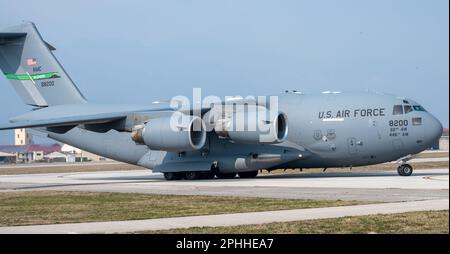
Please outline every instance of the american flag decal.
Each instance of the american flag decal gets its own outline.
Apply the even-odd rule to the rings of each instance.
[[[37,64],[37,62],[36,58],[28,58],[26,62],[26,63],[28,66]]]

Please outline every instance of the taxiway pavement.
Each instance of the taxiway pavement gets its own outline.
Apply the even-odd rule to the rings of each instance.
[[[436,169],[415,170],[412,176],[406,177],[398,176],[395,171],[350,172],[334,173],[265,174],[253,179],[223,179],[188,181],[165,181],[161,174],[145,170],[68,173],[10,175],[0,175],[0,191],[27,191],[46,190],[109,192],[188,195],[235,196],[304,199],[353,200],[380,202],[392,202],[443,199],[449,199],[449,172],[448,168]]]

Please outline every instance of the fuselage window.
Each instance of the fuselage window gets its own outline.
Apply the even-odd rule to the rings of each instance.
[[[412,118],[412,124],[415,126],[421,125],[422,123],[422,118],[420,117],[416,117]]]
[[[412,106],[408,105],[404,105],[404,113],[406,114],[413,111],[413,110]]]
[[[399,115],[403,114],[403,106],[401,105],[394,105],[393,111],[393,115]]]
[[[422,106],[418,105],[414,105],[413,107],[415,111],[425,111],[426,113],[426,111]]]

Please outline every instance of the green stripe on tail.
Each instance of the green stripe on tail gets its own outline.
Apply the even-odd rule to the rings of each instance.
[[[35,74],[31,75],[25,74],[19,75],[8,73],[5,74],[5,75],[8,79],[23,80],[38,80],[43,79],[60,78],[59,74],[56,72],[48,72],[50,73]]]

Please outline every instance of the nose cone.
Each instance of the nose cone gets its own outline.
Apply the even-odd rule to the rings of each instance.
[[[436,141],[442,136],[443,128],[442,124],[441,123],[438,119],[433,116],[430,115],[430,117],[428,123],[428,128],[426,128],[426,133],[428,138],[431,142],[435,142]]]

